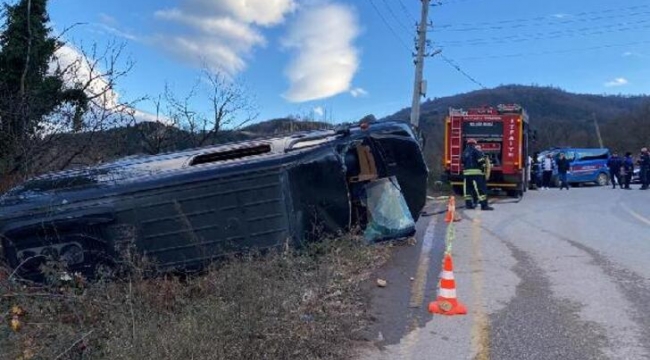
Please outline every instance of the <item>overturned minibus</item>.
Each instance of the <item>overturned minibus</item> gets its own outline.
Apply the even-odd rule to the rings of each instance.
[[[2,256],[16,274],[26,278],[39,276],[41,264],[52,259],[65,263],[71,271],[92,274],[100,267],[104,269],[118,267],[127,253],[144,255],[164,271],[200,269],[218,257],[245,252],[253,248],[265,249],[317,240],[319,236],[346,231],[358,225],[370,241],[408,236],[414,232],[414,226],[425,203],[428,172],[420,146],[410,126],[401,122],[374,122],[334,130],[306,132],[283,137],[261,139],[151,156],[135,156],[91,167],[48,174],[27,181],[0,196],[0,236]]]

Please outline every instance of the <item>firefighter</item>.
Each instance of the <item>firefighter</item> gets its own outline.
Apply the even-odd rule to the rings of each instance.
[[[467,209],[474,209],[475,207],[473,200],[474,194],[481,205],[481,210],[494,210],[488,205],[487,198],[487,188],[485,176],[485,170],[486,162],[485,155],[475,147],[477,143],[475,139],[468,139],[466,148],[462,155],[464,183],[464,197]]]

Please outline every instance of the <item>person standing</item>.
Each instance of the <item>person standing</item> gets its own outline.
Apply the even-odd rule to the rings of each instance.
[[[650,173],[649,175],[650,167],[650,155],[647,148],[645,147],[641,149],[641,153],[639,158],[640,172],[640,177],[642,185],[640,190],[647,190],[649,186],[650,180]]]
[[[567,180],[567,176],[570,166],[570,162],[566,158],[564,153],[560,153],[557,162],[558,176],[560,183],[560,190],[562,190],[565,186],[568,191],[569,187]]]
[[[541,178],[541,166],[539,160],[539,153],[535,152],[533,155],[531,169],[532,184],[531,189],[537,190],[541,188],[542,187]]]
[[[542,166],[543,174],[542,172],[543,180],[543,189],[549,189],[550,184],[552,176],[553,168],[553,161],[551,155],[552,154],[547,154],[545,158],[544,158],[542,162]]]
[[[607,164],[608,169],[609,167],[610,178],[612,182],[612,188],[615,189],[618,182],[620,188],[623,188],[623,183],[620,176],[621,170],[623,163],[621,158],[619,157],[617,152],[614,152],[612,156],[608,159]]]
[[[473,195],[475,194],[478,201],[481,205],[481,210],[495,210],[487,204],[487,187],[484,170],[486,163],[485,155],[475,147],[477,143],[475,139],[468,139],[466,148],[462,155],[464,183],[464,197],[467,209],[474,209]]]
[[[626,152],[625,157],[623,160],[623,166],[622,164],[623,174],[622,174],[624,181],[624,189],[629,190],[630,190],[630,185],[634,170],[634,163],[633,161],[631,152]]]

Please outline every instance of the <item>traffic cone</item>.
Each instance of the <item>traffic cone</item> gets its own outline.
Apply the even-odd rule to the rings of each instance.
[[[440,287],[436,301],[429,303],[429,312],[432,313],[446,315],[460,315],[467,314],[466,306],[457,300],[456,295],[456,287],[453,272],[453,266],[451,254],[445,254],[443,265],[443,269],[441,273]]]
[[[448,202],[447,209],[447,210],[444,221],[448,223],[452,222],[454,219],[454,211],[452,207],[453,202],[455,197],[451,196]]]
[[[456,208],[455,197],[451,197],[451,201],[452,215],[452,220],[456,222],[461,221],[461,217],[457,215]]]

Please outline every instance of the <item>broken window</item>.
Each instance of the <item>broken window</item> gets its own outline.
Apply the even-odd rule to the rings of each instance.
[[[396,238],[410,236],[415,232],[415,223],[399,185],[396,177],[384,178],[370,182],[365,187],[365,202],[368,213],[368,220],[363,237],[368,241],[377,241],[390,238]]]

